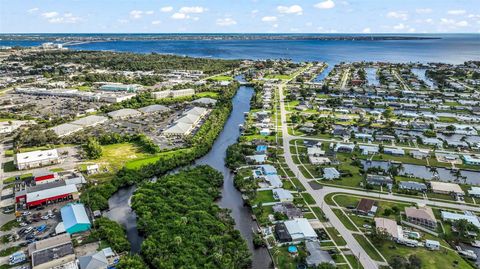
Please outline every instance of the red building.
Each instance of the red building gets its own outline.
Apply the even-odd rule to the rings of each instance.
[[[56,172],[52,172],[47,170],[42,170],[44,171],[37,171],[33,173],[34,180],[37,185],[40,184],[49,183],[60,180],[59,179],[58,175]]]
[[[70,200],[75,200],[79,198],[78,190],[75,184],[67,184],[63,181],[59,181],[57,182],[47,183],[28,188],[26,191],[16,193],[16,203],[26,203],[28,208],[35,206],[44,205],[63,201]]]

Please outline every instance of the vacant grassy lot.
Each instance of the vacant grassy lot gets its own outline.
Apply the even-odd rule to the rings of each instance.
[[[101,169],[107,168],[109,172],[116,171],[123,167],[128,161],[144,158],[148,156],[148,154],[143,153],[140,148],[133,144],[129,143],[121,143],[119,144],[114,144],[110,145],[102,146],[103,152],[102,157],[98,158],[100,159],[86,161],[92,163],[96,163],[100,165]]]
[[[230,81],[234,79],[231,76],[219,75],[217,76],[216,76],[209,78],[209,80],[218,81]]]

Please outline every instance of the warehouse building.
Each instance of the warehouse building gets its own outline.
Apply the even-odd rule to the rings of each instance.
[[[208,111],[206,108],[198,107],[193,107],[185,112],[180,119],[176,120],[174,124],[162,133],[166,136],[185,136],[190,135],[193,130],[197,127],[201,120],[207,115]]]
[[[78,233],[90,230],[91,224],[86,211],[84,205],[79,203],[71,204],[65,206],[61,208],[61,215],[65,231],[70,234]]]
[[[179,90],[166,90],[157,92],[153,92],[152,94],[155,99],[174,98],[191,96],[195,95],[195,90],[193,89],[181,89]]]
[[[170,108],[166,107],[166,106],[154,104],[155,105],[152,105],[144,107],[138,109],[139,111],[145,114],[163,113],[169,112],[170,110]]]
[[[84,128],[89,127],[93,127],[97,125],[101,124],[107,121],[108,119],[107,117],[94,115],[90,115],[68,123],[61,124],[57,126],[56,126],[49,129],[53,130],[58,137],[62,137],[70,135],[83,129]]]
[[[56,149],[49,150],[43,150],[21,153],[17,153],[14,158],[14,163],[18,170],[22,170],[35,168],[44,166],[57,164],[60,163],[60,158]]]
[[[114,111],[107,113],[109,117],[110,117],[113,119],[120,119],[134,117],[141,115],[142,114],[138,111],[134,109],[124,108],[126,109],[122,109]]]
[[[70,269],[77,268],[76,261],[76,257],[71,239],[69,234],[62,234],[60,235],[31,243],[28,247],[28,252],[31,259],[31,268],[34,269],[62,268],[66,269]]]
[[[99,89],[102,91],[119,92],[135,92],[142,88],[140,87],[142,86],[130,84],[104,84],[106,85],[102,85]]]
[[[34,171],[33,173],[33,177],[36,184],[36,185],[54,182],[59,180],[58,173],[47,170],[44,170],[40,171]]]
[[[17,203],[26,203],[27,207],[32,207],[36,206],[49,204],[58,202],[70,200],[77,200],[79,196],[78,190],[75,184],[68,184],[64,181],[58,181],[54,182],[42,184],[27,188],[27,190],[21,191],[17,191],[15,194],[15,198]]]

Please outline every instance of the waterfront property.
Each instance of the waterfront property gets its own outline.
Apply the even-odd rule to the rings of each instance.
[[[437,221],[434,214],[432,209],[430,207],[424,206],[419,206],[418,208],[414,207],[406,207],[405,210],[405,214],[408,222],[418,225],[423,226],[429,229],[435,230],[437,227]]]

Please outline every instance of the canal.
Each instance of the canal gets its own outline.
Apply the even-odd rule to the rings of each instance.
[[[240,135],[239,125],[244,123],[245,117],[245,113],[250,111],[250,101],[254,92],[253,87],[241,86],[232,100],[233,108],[231,114],[209,153],[196,161],[194,165],[209,165],[221,172],[224,176],[224,183],[221,192],[222,196],[218,203],[220,207],[229,209],[235,222],[235,228],[240,231],[241,235],[245,239],[252,254],[252,268],[269,268],[271,265],[271,259],[266,248],[254,248],[252,240],[252,228],[257,224],[251,219],[252,213],[249,207],[243,205],[242,194],[234,187],[233,180],[234,175],[225,165],[226,150],[229,145],[236,143]],[[134,185],[126,188],[122,188],[109,199],[109,211],[105,213],[108,218],[122,224],[126,229],[127,233],[127,237],[132,246],[131,252],[135,253],[139,252],[143,238],[139,235],[136,224],[136,216],[130,207],[130,199],[136,188]],[[238,76],[237,80],[242,80]]]

